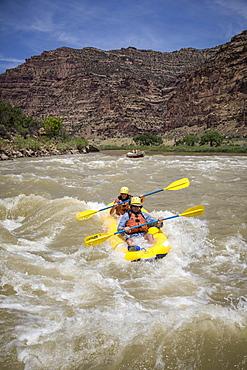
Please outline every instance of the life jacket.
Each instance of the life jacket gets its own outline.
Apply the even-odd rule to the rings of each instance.
[[[130,210],[128,211],[129,217],[129,219],[126,224],[126,227],[131,227],[135,226],[140,225],[147,222],[143,215],[141,211],[138,211],[138,213],[134,213]],[[135,228],[130,230],[130,233],[145,232],[149,231],[148,230],[148,225],[143,225],[145,226],[137,227]]]
[[[132,195],[128,194],[126,199],[123,200],[121,196],[122,195],[119,195],[115,202],[117,201],[118,202],[119,200],[119,203],[124,202],[126,203],[121,203],[123,204],[117,206],[116,209],[116,214],[118,215],[122,215],[127,211],[130,209],[130,201],[132,197]]]

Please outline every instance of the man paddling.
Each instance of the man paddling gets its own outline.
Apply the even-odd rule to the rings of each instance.
[[[131,229],[133,226],[137,226],[149,222],[154,222],[155,226],[159,228],[163,226],[162,217],[157,219],[153,217],[149,214],[145,212],[141,212],[142,205],[140,197],[132,197],[130,203],[130,209],[125,212],[122,217],[119,223],[118,227],[118,231],[125,230],[121,234],[125,239],[127,243],[129,250],[133,250],[133,246],[135,246],[134,239],[138,237],[143,237],[147,240],[149,244],[153,244],[155,240],[152,234],[148,233],[148,227],[151,227],[151,225],[145,225]]]

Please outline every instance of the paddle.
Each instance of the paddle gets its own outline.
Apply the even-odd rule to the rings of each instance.
[[[143,197],[166,190],[177,190],[188,187],[190,184],[189,180],[187,178],[183,178],[172,183],[168,186],[165,188],[142,195],[145,196]],[[90,218],[95,214],[101,211],[103,211],[113,207],[115,205],[111,205],[111,206],[106,207],[99,210],[87,210],[76,214],[76,218],[79,220],[86,220]],[[127,200],[120,203],[117,204],[119,205],[127,202],[130,200]]]
[[[88,247],[96,245],[101,243],[105,241],[110,237],[119,233],[124,232],[124,230],[123,230],[108,234],[104,233],[101,233],[89,236],[84,239],[85,245]],[[187,217],[193,217],[201,215],[204,213],[204,207],[203,205],[199,205],[191,208],[178,215],[171,216],[166,218],[163,218],[163,220],[166,220],[182,216]],[[152,224],[155,222],[151,221],[140,225],[131,227],[130,229],[132,229],[152,223]]]

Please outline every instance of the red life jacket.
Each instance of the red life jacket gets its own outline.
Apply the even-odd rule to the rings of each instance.
[[[129,215],[129,219],[126,224],[126,227],[131,227],[135,226],[140,225],[147,222],[143,215],[141,211],[137,212],[139,213],[134,213],[130,211],[128,211]],[[144,226],[133,228],[135,229],[130,230],[130,233],[145,232],[149,231],[148,230],[148,225],[144,225]]]
[[[115,202],[117,201],[121,202],[119,203],[126,201],[126,202],[116,207],[116,214],[118,215],[122,215],[127,211],[130,209],[130,201],[132,197],[132,195],[128,194],[126,199],[124,201],[121,196],[120,194],[117,199],[116,198]]]

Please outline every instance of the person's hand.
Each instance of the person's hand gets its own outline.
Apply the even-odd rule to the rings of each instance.
[[[129,233],[130,229],[130,227],[125,227],[124,229],[126,233]]]
[[[141,203],[144,203],[145,198],[142,194],[140,195],[139,196],[140,200],[141,198]]]

